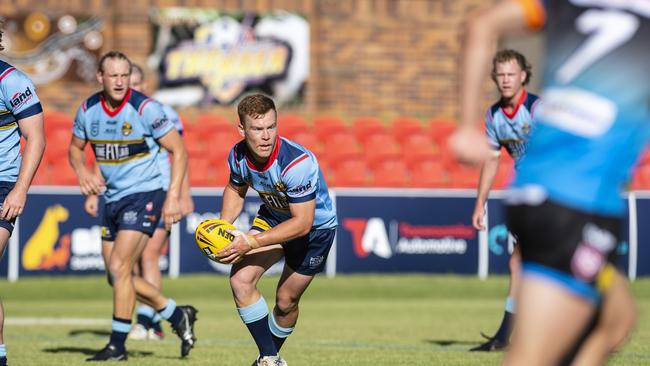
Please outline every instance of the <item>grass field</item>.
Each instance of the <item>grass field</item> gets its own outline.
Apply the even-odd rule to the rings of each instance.
[[[415,275],[411,276],[340,276],[333,279],[317,278],[303,298],[299,324],[281,352],[291,366],[348,365],[498,365],[502,355],[469,353],[467,349],[481,341],[479,331],[493,332],[501,318],[507,280],[504,276],[481,281],[472,277]],[[11,365],[85,365],[84,359],[105,345],[110,331],[109,321],[112,309],[111,292],[103,277],[43,278],[22,279],[16,283],[0,282],[0,291],[6,310],[5,340]],[[167,338],[161,342],[128,341],[129,365],[250,365],[257,351],[233,306],[226,277],[202,275],[164,281],[166,292],[180,303],[193,303],[200,311],[196,329],[199,341],[187,360],[179,360],[179,342],[166,326]],[[641,280],[633,284],[640,312],[640,322],[631,343],[611,361],[611,365],[650,365],[650,280]],[[261,286],[268,302],[272,303],[276,277],[263,278]],[[70,318],[87,318],[87,323]],[[45,324],[33,325],[38,320]]]

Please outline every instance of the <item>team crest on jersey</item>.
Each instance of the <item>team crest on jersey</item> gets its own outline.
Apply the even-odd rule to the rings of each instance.
[[[99,133],[99,121],[92,121],[91,124],[91,131],[90,131],[92,136],[97,136]]]
[[[121,131],[123,136],[127,136],[131,134],[133,129],[131,124],[127,121],[125,121],[122,126]]]
[[[277,181],[274,186],[277,191],[282,192],[286,192],[287,190],[285,184],[281,181]]]
[[[522,127],[522,130],[524,134],[528,135],[530,131],[530,124],[526,123],[524,123]]]

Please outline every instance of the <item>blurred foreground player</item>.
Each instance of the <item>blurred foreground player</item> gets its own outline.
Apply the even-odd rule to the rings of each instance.
[[[508,225],[521,241],[523,279],[520,289],[513,343],[503,363],[507,365],[549,365],[569,363],[589,365],[603,364],[611,352],[624,343],[635,322],[636,313],[632,296],[624,278],[612,265],[625,206],[620,197],[621,189],[630,178],[632,167],[650,136],[650,86],[646,61],[650,58],[650,1],[612,1],[598,0],[562,1],[508,0],[474,16],[468,24],[463,69],[461,124],[449,142],[461,161],[472,163],[483,161],[489,150],[475,125],[478,95],[491,50],[500,34],[529,28],[540,29],[546,22],[547,38],[543,104],[536,116],[536,128],[529,141],[526,157],[522,160],[508,197]],[[597,320],[591,329],[589,324],[595,315]],[[573,360],[566,357],[573,352]]]

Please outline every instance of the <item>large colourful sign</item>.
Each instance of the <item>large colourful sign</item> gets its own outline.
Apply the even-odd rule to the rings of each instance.
[[[309,71],[309,25],[304,18],[296,14],[281,12],[265,14],[245,13],[224,13],[210,9],[184,8],[159,8],[152,12],[151,21],[154,28],[154,49],[149,59],[149,64],[160,71],[159,89],[155,97],[165,103],[172,105],[194,105],[211,103],[231,104],[247,91],[262,91],[272,96],[280,103],[301,102]]]
[[[338,213],[339,225],[337,236],[326,267],[328,276],[337,273],[406,273],[411,272],[473,274],[483,277],[491,273],[503,274],[508,271],[507,263],[513,242],[504,223],[504,208],[500,198],[489,199],[488,208],[488,230],[485,236],[479,235],[471,226],[471,215],[474,204],[474,191],[460,192],[437,190],[349,190],[332,190]],[[88,216],[83,209],[84,198],[77,189],[36,188],[29,193],[27,208],[18,222],[5,257],[0,264],[0,275],[7,275],[13,281],[20,276],[45,275],[97,274],[105,272],[101,252],[100,219]],[[180,222],[171,233],[169,254],[161,258],[161,268],[172,276],[198,272],[229,273],[231,267],[210,261],[201,252],[195,243],[194,232],[198,224],[207,218],[218,217],[221,204],[221,189],[194,191],[195,211]],[[618,248],[619,257],[618,266],[632,277],[650,275],[650,250],[647,244],[650,240],[650,231],[646,225],[638,225],[650,218],[650,195],[630,199],[629,220],[625,220],[622,241]],[[257,213],[261,201],[256,195],[246,199],[243,211],[235,224],[240,229],[247,231]],[[281,261],[269,272],[278,273],[283,265]]]

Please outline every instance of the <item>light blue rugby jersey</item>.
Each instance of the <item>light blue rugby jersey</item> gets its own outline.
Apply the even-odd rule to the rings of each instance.
[[[530,139],[526,155],[520,165],[510,196],[510,201],[535,201],[545,197],[555,202],[584,211],[607,216],[621,216],[627,207],[619,194],[630,179],[632,167],[650,135],[650,1],[574,0],[550,0],[539,4],[545,7],[547,18],[546,24],[547,38],[543,101],[536,115],[537,123]]]
[[[277,222],[268,222],[272,227],[291,218],[288,204],[304,202],[315,199],[316,205],[313,229],[329,229],[337,226],[336,210],[328,192],[328,188],[314,154],[304,147],[285,138],[278,137],[275,147],[266,166],[257,168],[247,157],[247,147],[244,140],[236,144],[229,155],[228,161],[231,173],[230,178],[231,183],[238,186],[246,184],[257,191],[265,206]]]
[[[171,164],[169,160],[169,153],[165,148],[161,148],[158,155],[158,159],[162,176],[163,183],[163,187],[166,191],[169,186],[171,178]],[[183,125],[179,115],[173,108],[165,104],[161,103],[164,112],[167,117],[172,123],[181,136],[183,132]]]
[[[6,62],[0,61],[0,182],[16,182],[21,162],[20,147],[20,131],[17,124],[19,120],[41,113],[42,108],[34,86],[30,79],[23,73]]]
[[[161,148],[155,140],[167,134],[174,127],[165,114],[161,104],[139,92],[129,89],[122,104],[111,113],[106,106],[102,92],[98,92],[86,100],[79,109],[74,122],[73,133],[76,137],[87,140],[91,143],[95,156],[105,180],[107,189],[105,193],[106,202],[112,202],[134,193],[152,191],[163,188],[163,180],[157,156]]]
[[[499,102],[493,105],[486,111],[485,122],[486,132],[490,146],[497,150],[504,147],[515,162],[515,166],[518,166],[520,160],[525,153],[527,145],[528,138],[533,128],[533,119],[535,112],[540,100],[537,96],[524,90],[520,100],[512,114],[505,113]]]

